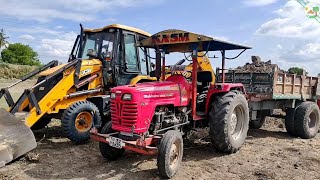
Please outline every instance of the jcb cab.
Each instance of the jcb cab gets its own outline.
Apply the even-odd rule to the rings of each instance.
[[[189,129],[197,128],[210,127],[210,134],[214,147],[219,151],[229,153],[233,153],[237,151],[245,141],[247,135],[249,120],[249,111],[244,88],[242,84],[222,83],[212,85],[212,72],[205,71],[201,72],[197,72],[199,66],[197,62],[198,52],[221,51],[222,57],[222,69],[224,69],[225,61],[225,54],[226,50],[245,50],[250,48],[245,46],[217,40],[207,36],[179,30],[167,30],[158,33],[149,38],[139,42],[139,46],[143,47],[156,49],[156,76],[160,82],[150,82],[132,85],[119,86],[111,89],[111,122],[106,124],[99,134],[94,127],[91,131],[91,138],[100,142],[99,146],[102,156],[110,160],[115,160],[123,154],[125,150],[133,151],[147,155],[158,155],[157,164],[160,175],[167,178],[173,177],[179,169],[181,163],[183,152],[183,135],[187,133]],[[172,52],[191,52],[193,64],[192,71],[192,77],[188,80],[181,75],[173,75],[165,80],[165,55]],[[172,39],[172,34],[184,34],[183,38]],[[200,97],[202,97],[202,101],[199,101]],[[158,40],[160,36],[162,40]]]

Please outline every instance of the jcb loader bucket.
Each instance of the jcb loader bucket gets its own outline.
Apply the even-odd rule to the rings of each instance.
[[[37,145],[34,135],[30,128],[25,125],[23,121],[20,120],[6,110],[2,108],[0,108],[0,167],[17,158],[21,156],[35,148]]]

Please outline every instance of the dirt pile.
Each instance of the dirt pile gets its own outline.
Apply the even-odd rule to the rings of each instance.
[[[260,57],[258,56],[253,56],[251,57],[252,63],[247,63],[243,66],[240,66],[235,69],[236,72],[243,73],[247,72],[251,73],[255,72],[256,73],[272,73],[272,72],[277,70],[281,72],[281,73],[285,73],[285,71],[280,69],[277,64],[272,64],[271,60],[265,61],[267,62],[262,61]]]

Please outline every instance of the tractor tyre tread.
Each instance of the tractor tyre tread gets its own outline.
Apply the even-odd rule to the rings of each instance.
[[[177,131],[173,130],[170,130],[166,132],[164,136],[161,140],[159,147],[158,145],[158,150],[157,165],[159,173],[162,177],[167,178],[171,178],[176,174],[178,170],[181,165],[182,158],[183,154],[183,139],[181,133]],[[181,152],[177,163],[178,163],[174,169],[172,169],[170,168],[170,164],[167,162],[170,162],[170,153],[171,145],[177,140],[179,140],[181,144],[180,145],[180,152]]]
[[[215,147],[217,151],[227,153],[233,153],[237,152],[245,141],[249,127],[249,113],[248,104],[246,99],[243,93],[239,91],[231,91],[223,95],[215,97],[215,98],[212,104],[212,109],[209,113],[209,121],[210,131],[209,133],[211,137],[213,146]],[[244,122],[242,131],[238,141],[234,141],[229,137],[228,128],[228,122],[232,112],[235,104],[242,104],[244,111]]]
[[[295,120],[295,130],[298,136],[303,139],[310,139],[316,136],[318,132],[319,128],[319,124],[320,120],[319,121],[320,115],[320,113],[319,108],[317,104],[313,102],[303,102],[298,108],[296,111]],[[309,116],[311,112],[317,113],[318,120],[317,118],[316,123],[316,130],[312,132],[310,129],[308,122]]]

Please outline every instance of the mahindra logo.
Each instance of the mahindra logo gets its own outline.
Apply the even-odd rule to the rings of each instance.
[[[152,37],[154,43],[157,44],[166,43],[181,42],[185,42],[189,41],[189,33],[174,33],[172,34],[163,34],[157,35]]]

